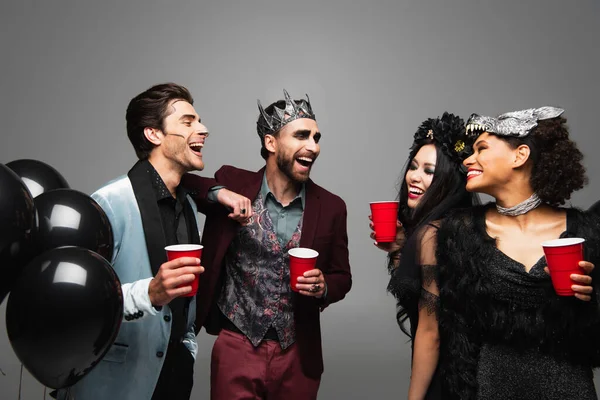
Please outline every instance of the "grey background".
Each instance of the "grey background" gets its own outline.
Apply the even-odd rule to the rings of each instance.
[[[1,163],[27,157],[44,161],[58,169],[75,189],[90,193],[110,179],[127,171],[136,159],[125,134],[124,113],[129,99],[157,82],[174,81],[189,87],[196,99],[196,108],[212,133],[203,152],[208,176],[224,163],[257,170],[263,163],[255,130],[257,97],[265,104],[280,98],[284,87],[296,98],[309,93],[323,136],[322,153],[313,170],[313,179],[347,201],[349,242],[355,284],[346,299],[322,313],[325,367],[319,399],[380,399],[405,398],[410,372],[410,347],[396,325],[394,300],[386,291],[385,255],[371,244],[368,227],[369,201],[393,198],[412,135],[421,121],[447,110],[467,117],[471,113],[494,114],[533,106],[552,105],[565,107],[572,135],[584,152],[591,183],[573,197],[573,205],[587,207],[600,197],[598,139],[600,6],[598,1],[521,0],[487,1],[468,0],[358,1],[213,1],[45,1],[17,0],[0,5],[0,114],[2,122]],[[19,389],[19,364],[6,337],[4,319],[5,303],[0,309],[0,399],[17,399]],[[200,347],[193,398],[209,398],[209,355],[214,338],[203,333],[198,337]],[[41,399],[45,389],[25,372],[22,384],[22,399]]]

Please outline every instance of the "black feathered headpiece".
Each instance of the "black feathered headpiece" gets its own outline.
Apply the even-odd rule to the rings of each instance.
[[[414,140],[410,150],[412,151],[426,144],[438,143],[444,153],[452,159],[455,163],[461,164],[463,160],[470,156],[472,150],[469,139],[465,133],[465,124],[463,119],[451,113],[444,112],[441,118],[432,118],[428,119],[421,124],[414,136]]]

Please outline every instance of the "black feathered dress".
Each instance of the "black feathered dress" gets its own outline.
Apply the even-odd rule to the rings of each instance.
[[[567,208],[567,229],[560,237],[585,237],[586,259],[597,266],[592,273],[594,292],[591,302],[585,302],[572,297],[562,297],[555,294],[550,278],[544,271],[545,259],[541,258],[528,273],[525,267],[497,249],[495,240],[487,234],[485,226],[485,213],[493,204],[451,214],[443,220],[437,233],[437,259],[440,296],[438,315],[440,323],[440,357],[439,368],[443,377],[445,399],[504,399],[564,400],[569,399],[597,399],[593,381],[592,369],[600,364],[600,222],[576,209]]]

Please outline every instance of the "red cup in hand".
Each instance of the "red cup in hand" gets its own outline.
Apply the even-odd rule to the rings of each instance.
[[[396,241],[398,211],[399,203],[398,201],[378,201],[376,202],[371,202],[370,204],[373,226],[374,224],[375,238],[376,242],[381,243],[388,243]]]
[[[293,248],[288,251],[289,257],[290,279],[290,285],[292,290],[297,292],[300,291],[296,288],[298,277],[303,276],[305,272],[315,269],[317,258],[319,254],[317,251],[306,248]]]
[[[584,270],[578,265],[580,261],[584,261],[584,245],[585,239],[581,238],[562,238],[543,242],[542,244],[548,268],[555,291],[560,296],[572,296],[576,293],[570,287],[577,282],[571,281],[570,274],[585,274]]]
[[[183,257],[193,257],[201,259],[202,252],[203,246],[194,244],[179,244],[177,245],[166,246],[165,250],[167,254],[168,261]],[[195,279],[191,283],[192,291],[185,295],[180,296],[182,297],[192,297],[196,295],[198,290],[199,280],[199,275],[196,275]],[[185,284],[178,287],[187,286],[191,284]]]

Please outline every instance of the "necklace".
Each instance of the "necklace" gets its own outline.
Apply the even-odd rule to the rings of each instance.
[[[500,206],[496,204],[496,208],[501,215],[516,216],[524,214],[536,208],[541,204],[541,200],[535,192],[529,198],[518,204],[512,207],[506,208]]]

